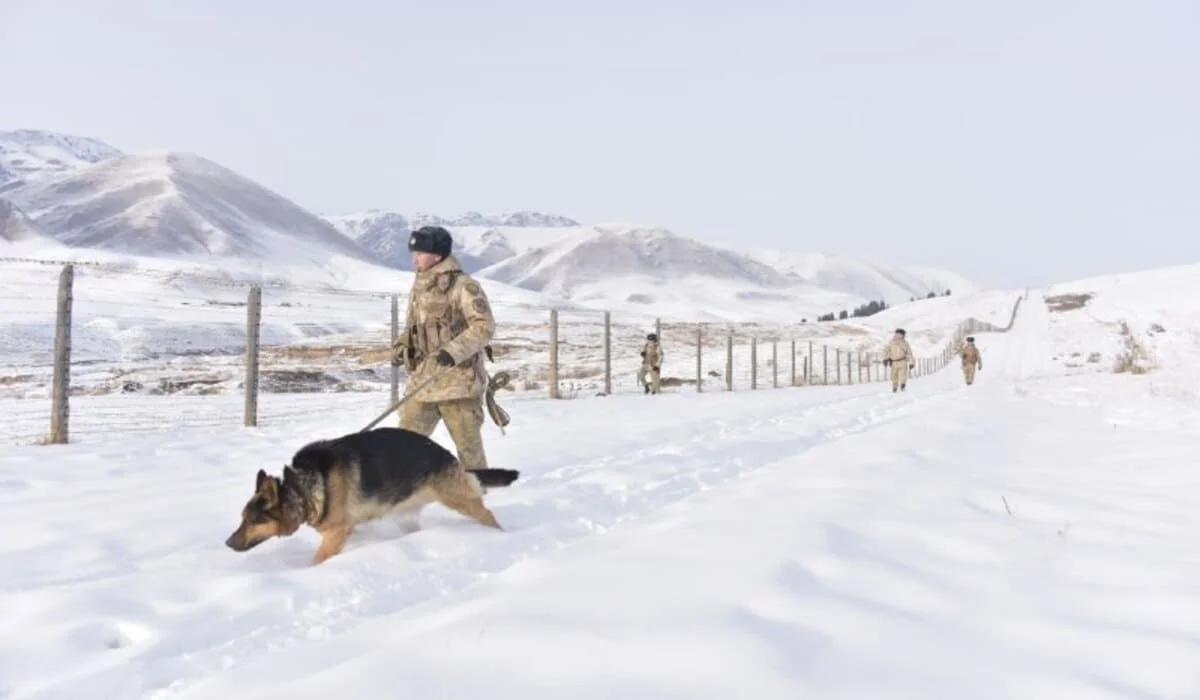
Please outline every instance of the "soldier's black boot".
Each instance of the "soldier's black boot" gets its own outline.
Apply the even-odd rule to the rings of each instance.
[[[649,394],[650,392],[650,388],[648,384],[647,384],[645,385],[644,386],[644,394]]]

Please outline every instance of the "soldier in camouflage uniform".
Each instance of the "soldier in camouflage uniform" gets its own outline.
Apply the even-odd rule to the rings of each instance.
[[[480,285],[463,269],[451,253],[453,239],[445,228],[427,225],[412,233],[408,242],[416,274],[408,302],[404,328],[395,342],[393,363],[404,366],[410,375],[404,392],[412,395],[402,407],[399,426],[430,436],[440,419],[444,422],[457,450],[460,463],[468,470],[488,467],[481,432],[484,416],[484,396],[489,386],[483,358],[495,331],[495,320],[487,297]],[[425,387],[420,385],[432,376],[432,382]]]
[[[656,333],[649,333],[641,352],[642,364],[641,373],[643,378],[644,394],[656,394],[660,392],[661,374],[661,366],[663,358],[663,353]]]
[[[965,382],[968,386],[972,385],[974,380],[976,371],[982,369],[982,362],[980,352],[975,344],[975,340],[973,336],[966,337],[966,344],[958,350],[958,354],[962,356],[962,368]]]
[[[915,359],[910,346],[906,339],[906,331],[902,328],[897,328],[891,341],[887,344],[884,354],[884,364],[891,367],[891,378],[894,394],[897,390],[905,392],[909,373],[915,366]]]

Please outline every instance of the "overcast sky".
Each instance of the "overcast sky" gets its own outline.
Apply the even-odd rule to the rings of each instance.
[[[538,0],[421,2],[402,0],[0,0],[0,128],[39,128],[97,137],[125,151],[166,148],[194,151],[229,166],[321,214],[380,208],[448,214],[526,208],[572,216],[586,222],[629,221],[659,225],[699,239],[868,256],[890,262],[948,267],[986,286],[1018,286],[1200,260],[1200,3],[1195,0],[928,0],[765,1],[607,0],[597,3]]]

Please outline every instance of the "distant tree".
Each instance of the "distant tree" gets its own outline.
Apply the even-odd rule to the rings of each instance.
[[[842,320],[848,319],[849,315],[847,311],[843,309],[839,313],[838,318]]]
[[[947,289],[944,294],[946,296],[950,296],[951,294],[951,290],[949,289]]]
[[[937,296],[935,292],[931,291],[927,294],[926,298],[931,299],[936,297]]]
[[[912,297],[910,297],[910,302],[914,302],[916,301],[916,297],[914,296]]]
[[[873,315],[886,308],[886,303],[883,301],[871,301],[856,308],[851,314],[855,317],[864,317]]]
[[[801,322],[803,324],[807,323],[807,319],[802,317]]]
[[[835,313],[831,313],[823,314],[817,317],[818,322],[823,322],[832,321],[836,319]]]

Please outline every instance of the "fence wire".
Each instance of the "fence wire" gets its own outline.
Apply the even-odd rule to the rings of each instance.
[[[72,267],[69,356],[57,373],[65,378],[70,400],[70,436],[88,439],[114,434],[161,432],[166,427],[217,429],[243,425],[278,425],[319,411],[361,411],[365,420],[392,403],[408,378],[390,363],[392,339],[404,324],[408,292],[361,292],[272,283],[257,289],[248,284],[164,272],[84,265]],[[515,392],[563,399],[642,392],[640,352],[649,333],[657,333],[664,353],[661,384],[664,392],[726,392],[887,381],[879,346],[861,330],[857,336],[818,323],[784,327],[755,324],[686,323],[638,315],[536,307],[492,302],[497,324],[488,371],[509,371]],[[0,263],[0,409],[6,417],[0,440],[21,443],[47,441],[54,418],[51,398],[56,381],[55,334],[60,311],[56,292],[62,268],[24,261]],[[1019,299],[1004,329],[969,318],[954,329],[951,338],[918,361],[917,377],[943,368],[967,333],[1009,330],[1016,315]]]

